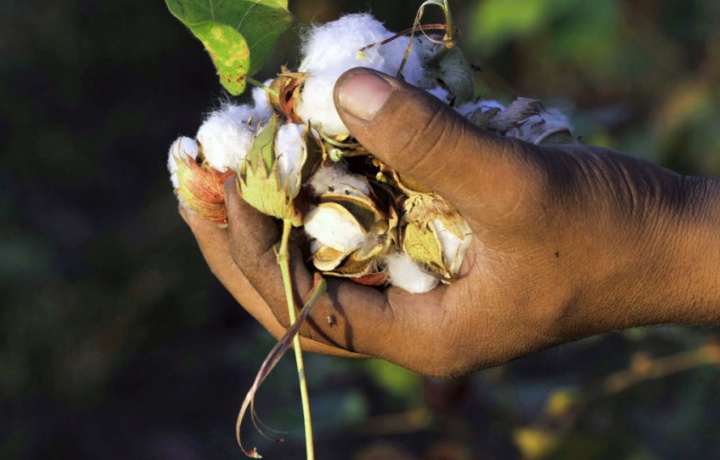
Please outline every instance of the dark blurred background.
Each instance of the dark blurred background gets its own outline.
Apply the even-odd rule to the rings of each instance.
[[[201,44],[157,0],[93,1],[0,0],[0,459],[200,459],[241,458],[233,433],[237,410],[273,340],[227,295],[208,271],[191,236],[179,218],[165,167],[168,147],[178,135],[194,135],[204,115],[225,98]],[[379,361],[349,361],[312,355],[307,358],[319,459],[340,459],[675,458],[720,458],[720,348],[716,328],[653,327],[623,332],[566,345],[455,381],[428,380]],[[456,2],[450,1],[463,32],[461,46],[482,71],[477,76],[479,94],[509,103],[517,95],[540,98],[569,112],[583,140],[644,156],[686,174],[720,175],[720,5],[717,0],[495,0]],[[286,358],[261,390],[257,405],[260,416],[288,440],[280,445],[265,441],[249,427],[245,438],[268,458],[303,458],[302,422],[293,361]],[[289,2],[299,26],[334,19],[343,12],[371,11],[395,31],[410,27],[419,2],[301,0]],[[297,27],[286,34],[260,77],[269,77],[283,64],[296,65]]]

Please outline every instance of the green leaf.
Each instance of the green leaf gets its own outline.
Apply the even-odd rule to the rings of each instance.
[[[265,173],[264,177],[269,177],[274,169],[275,159],[275,146],[274,148],[275,137],[278,130],[278,121],[277,116],[272,116],[268,123],[256,137],[251,147],[247,157],[250,167],[255,170],[263,166]]]
[[[165,0],[170,12],[188,27],[203,44],[210,55],[217,69],[221,83],[231,94],[238,95],[244,91],[247,77],[257,72],[263,65],[278,38],[289,26],[293,19],[287,8],[287,0]]]

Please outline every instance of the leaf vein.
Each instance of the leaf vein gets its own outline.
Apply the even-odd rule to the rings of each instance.
[[[251,10],[259,4],[260,0],[255,0],[245,12],[243,16],[240,19],[236,27],[236,30],[240,31],[240,29],[243,23]]]

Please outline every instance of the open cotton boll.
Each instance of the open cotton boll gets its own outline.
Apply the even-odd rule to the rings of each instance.
[[[474,101],[468,102],[456,108],[456,111],[460,113],[461,115],[466,116],[480,109],[482,114],[483,113],[493,108],[497,108],[501,111],[505,110],[505,106],[496,101],[492,100],[478,100]]]
[[[313,75],[305,81],[299,103],[295,107],[297,115],[304,121],[309,122],[314,126],[318,127],[325,135],[332,136],[350,135],[349,131],[342,121],[335,107],[333,96],[334,86],[340,74],[332,73],[322,73]]]
[[[370,195],[371,192],[369,183],[366,177],[361,175],[348,173],[346,164],[343,162],[338,162],[328,166],[322,166],[314,173],[309,183],[313,190],[315,196],[319,196],[326,193],[332,193],[362,197]]]
[[[437,87],[425,90],[430,94],[434,96],[442,101],[448,105],[452,99],[452,95],[444,88],[440,86],[435,86]]]
[[[428,76],[419,53],[420,45],[420,38],[413,38],[414,42],[410,54],[403,67],[402,76],[405,81],[410,84],[422,88],[427,88],[435,86],[436,82],[428,78]],[[399,69],[411,38],[406,36],[401,36],[389,42],[377,47],[380,54],[384,59],[383,65],[384,69],[379,69],[390,75],[395,76]]]
[[[321,25],[314,25],[303,39],[302,52],[303,58],[299,67],[299,71],[314,74],[331,70],[338,76],[348,69],[359,66],[377,68],[382,66],[384,59],[380,54],[377,46],[368,49],[359,56],[358,51],[365,47],[382,41],[391,35],[381,23],[369,14],[352,14],[344,16],[337,20]]]
[[[303,227],[305,231],[311,238],[315,238],[320,244],[327,246],[344,253],[348,253],[360,247],[367,239],[367,235],[358,222],[353,219],[348,219],[348,213],[343,211],[343,207],[333,204],[323,204],[312,209],[307,215],[303,223]]]
[[[427,292],[435,288],[438,284],[439,280],[433,275],[424,271],[405,253],[392,253],[385,257],[389,280],[392,285],[399,287],[411,293],[422,293]]]
[[[268,98],[268,93],[263,88],[255,87],[252,91],[252,96],[254,107],[254,112],[258,122],[267,122],[272,115],[273,111]],[[265,86],[269,86],[273,80],[269,79],[263,83]]]
[[[399,69],[402,53],[396,58],[392,59],[392,67],[386,60],[387,54],[383,54],[383,47],[378,44],[392,35],[381,23],[368,14],[352,14],[323,25],[313,27],[305,38],[302,50],[304,57],[299,67],[299,72],[306,72],[310,75],[304,84],[300,101],[295,107],[297,115],[304,121],[308,121],[317,126],[328,136],[347,136],[349,132],[342,122],[336,110],[333,97],[334,87],[337,80],[345,71],[355,67],[365,67],[393,74]],[[359,50],[369,45],[374,45],[360,53]]]
[[[306,156],[306,152],[307,148],[305,140],[306,125],[289,123],[280,126],[277,132],[275,140],[275,152],[279,176],[281,184],[288,186],[287,192],[289,197],[293,197],[297,196],[301,184],[301,180],[300,176]]]
[[[450,273],[454,275],[458,273],[463,261],[466,252],[472,240],[472,234],[470,229],[465,221],[459,230],[464,234],[464,238],[459,238],[455,233],[447,229],[440,219],[433,219],[431,223],[434,226],[442,247],[444,263]]]
[[[182,159],[183,155],[194,159],[198,154],[198,145],[195,139],[187,137],[180,137],[174,141],[169,150],[167,165],[173,187],[173,189],[177,189],[179,185],[177,173],[178,169],[177,159]]]
[[[249,105],[224,104],[220,109],[212,113],[203,123],[195,136],[202,146],[204,158],[210,166],[219,171],[235,170],[248,153],[255,135],[254,131],[248,124],[248,120],[257,116],[253,107]]]

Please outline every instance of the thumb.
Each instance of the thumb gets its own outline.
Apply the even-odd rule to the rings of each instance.
[[[354,137],[379,159],[406,176],[427,186],[454,204],[462,211],[483,203],[485,207],[496,204],[500,211],[513,204],[514,199],[507,191],[515,189],[513,182],[520,186],[528,180],[527,174],[533,174],[528,161],[533,152],[533,146],[491,133],[472,124],[449,106],[430,94],[386,75],[367,68],[355,68],[342,75],[335,86],[335,104],[342,119]]]

